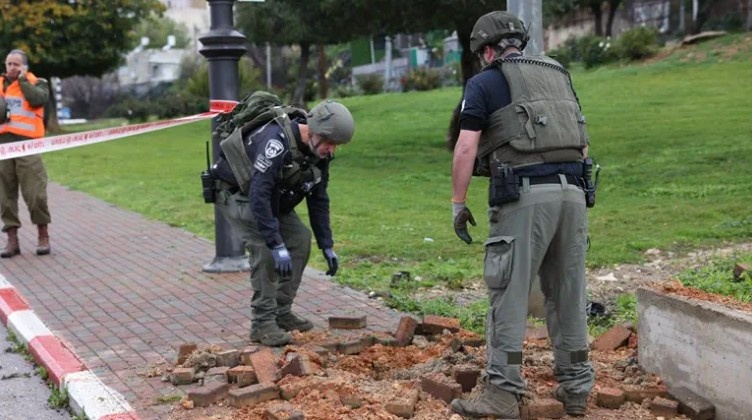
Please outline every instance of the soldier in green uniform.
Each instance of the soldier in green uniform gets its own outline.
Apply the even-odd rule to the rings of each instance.
[[[559,63],[548,57],[524,57],[521,52],[530,38],[521,21],[510,13],[499,11],[481,16],[471,32],[471,48],[484,66],[483,70],[468,81],[461,104],[459,137],[454,150],[452,173],[454,229],[464,242],[472,243],[466,223],[475,224],[474,216],[464,203],[472,175],[489,176],[489,211],[490,236],[485,243],[484,276],[491,302],[486,324],[488,365],[484,373],[485,385],[483,393],[473,400],[456,399],[452,403],[453,410],[465,416],[520,419],[519,405],[526,387],[520,370],[528,307],[528,297],[534,275],[539,274],[545,299],[546,319],[555,357],[554,375],[559,384],[554,391],[555,397],[564,403],[568,415],[584,415],[594,379],[594,371],[588,359],[585,258],[587,237],[587,224],[584,165],[588,144],[585,122],[568,73]]]

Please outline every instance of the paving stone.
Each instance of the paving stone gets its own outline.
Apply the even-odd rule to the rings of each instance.
[[[296,409],[288,402],[284,401],[279,403],[273,404],[266,408],[265,414],[267,420],[304,420],[305,416],[302,412]]]
[[[231,390],[229,393],[228,398],[230,405],[235,407],[252,406],[258,403],[271,400],[278,399],[280,396],[278,387],[272,383],[260,383],[246,387]]]
[[[461,385],[462,392],[471,392],[474,387],[476,386],[478,377],[480,377],[481,370],[471,366],[456,366],[451,369],[451,375],[454,380]]]
[[[404,418],[412,418],[417,403],[419,398],[419,393],[417,389],[413,389],[406,392],[407,395],[394,398],[385,404],[385,410],[394,415]]]
[[[190,354],[197,350],[198,348],[196,343],[183,343],[179,347],[176,364],[181,365],[186,361]]]
[[[371,345],[372,341],[372,337],[368,337],[366,338],[362,337],[348,340],[343,342],[338,345],[337,350],[340,353],[347,355],[359,354]]]
[[[460,329],[459,319],[432,315],[424,315],[421,325],[421,331],[423,335],[437,334],[441,334],[445,329],[451,332],[458,332]]]
[[[227,396],[230,386],[226,383],[217,383],[213,384],[207,385],[194,388],[188,391],[188,399],[193,401],[194,405],[199,407],[210,405],[218,401]]]
[[[686,415],[692,420],[706,420],[713,419],[715,415],[715,406],[704,398],[696,394],[687,388],[685,387],[678,387],[669,392],[679,403],[678,409],[679,413]]]
[[[289,360],[287,364],[280,369],[278,373],[278,377],[281,378],[287,375],[302,376],[313,374],[315,369],[308,356],[295,353],[293,357]]]
[[[361,316],[331,316],[328,318],[329,328],[332,329],[361,329],[367,327],[367,318],[366,314]]]
[[[194,379],[194,368],[175,368],[170,374],[170,382],[174,385],[184,385],[191,384]]]
[[[540,418],[553,419],[563,418],[565,414],[563,404],[557,400],[552,398],[543,398],[531,401],[521,407],[521,417],[525,420],[531,420]]]
[[[409,316],[405,316],[400,319],[396,332],[394,333],[394,337],[398,346],[405,346],[409,345],[412,341],[418,323],[413,317]]]
[[[603,351],[612,351],[626,344],[632,332],[627,328],[621,325],[616,325],[600,336],[593,342],[592,347],[593,349]]]
[[[650,410],[652,414],[658,417],[672,418],[678,415],[678,401],[671,400],[666,398],[658,397],[654,397],[650,404]]]
[[[449,403],[454,399],[460,397],[462,393],[462,389],[461,385],[455,382],[441,373],[433,373],[424,375],[421,379],[421,384],[422,390],[437,399],[439,399]]]
[[[626,400],[625,394],[623,390],[615,388],[603,388],[597,392],[596,397],[596,404],[601,407],[613,409],[617,409],[623,405]]]
[[[240,362],[240,355],[239,351],[235,349],[231,349],[216,353],[217,359],[217,366],[233,367],[237,366]]]
[[[642,401],[646,399],[651,400],[655,397],[658,396],[664,397],[668,395],[668,388],[662,384],[660,385],[649,386],[637,385],[622,385],[621,388],[624,392],[626,400],[631,402],[642,403]]]
[[[252,353],[250,357],[252,366],[256,374],[259,383],[266,383],[275,382],[277,379],[277,358],[270,349],[266,348],[255,353]]]
[[[231,368],[227,371],[227,383],[236,383],[240,387],[244,387],[258,382],[256,374],[252,366],[239,365],[235,367]]]

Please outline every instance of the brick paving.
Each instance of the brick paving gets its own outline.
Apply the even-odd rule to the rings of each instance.
[[[0,271],[29,302],[32,308],[53,333],[66,343],[103,382],[121,393],[143,419],[162,417],[172,406],[156,404],[156,397],[183,393],[158,377],[147,378],[145,374],[151,366],[174,362],[179,344],[193,341],[202,346],[217,344],[225,347],[244,348],[249,342],[251,288],[248,273],[208,274],[200,269],[214,257],[214,244],[183,230],[172,227],[51,182],[48,191],[53,222],[50,226],[52,255],[40,257],[35,255],[36,231],[29,221],[26,208],[21,203],[22,227],[19,231],[22,254],[11,259],[0,260]],[[368,315],[368,330],[394,332],[402,314],[385,307],[362,293],[336,284],[319,273],[308,269],[299,291],[294,310],[313,321],[318,329],[326,328],[329,315]]]

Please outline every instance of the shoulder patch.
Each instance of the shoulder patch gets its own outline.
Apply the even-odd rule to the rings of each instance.
[[[261,155],[259,156],[258,156],[254,165],[255,169],[262,173],[266,173],[267,169],[271,166],[272,162],[269,159],[262,155]]]
[[[272,139],[267,142],[264,152],[266,158],[271,159],[276,157],[280,155],[284,151],[284,147],[281,141],[277,139]]]

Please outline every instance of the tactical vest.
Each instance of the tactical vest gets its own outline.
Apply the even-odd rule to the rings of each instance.
[[[498,60],[489,65],[500,67],[509,85],[512,103],[490,114],[487,128],[482,132],[478,153],[481,174],[488,175],[488,169],[496,162],[503,162],[515,167],[536,163],[555,162],[570,162],[581,160],[583,156],[583,148],[589,143],[585,127],[585,118],[582,113],[568,73],[557,61],[540,55],[539,57],[517,57]]]
[[[247,193],[254,170],[253,169],[254,163],[246,152],[244,138],[247,134],[251,132],[249,142],[262,133],[268,124],[276,123],[283,129],[283,136],[287,137],[292,157],[292,162],[283,166],[282,173],[283,190],[298,194],[308,194],[312,188],[322,180],[321,170],[316,166],[318,159],[314,156],[309,156],[300,151],[294,133],[290,116],[294,117],[305,117],[305,112],[296,108],[281,106],[272,108],[263,115],[257,118],[240,128],[235,129],[220,145],[242,192]],[[265,124],[259,126],[260,121],[267,120]]]

